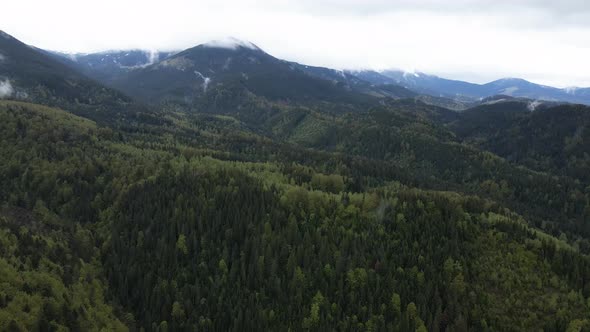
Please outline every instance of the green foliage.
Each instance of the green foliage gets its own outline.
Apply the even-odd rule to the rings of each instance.
[[[298,137],[312,124],[271,117],[259,126],[252,125],[254,115],[193,115],[169,111],[166,122],[105,127],[59,110],[26,103],[1,102],[0,111],[0,197],[4,220],[0,229],[0,284],[0,326],[34,330],[41,324],[74,330],[115,329],[176,330],[496,330],[578,330],[587,327],[590,267],[587,224],[588,193],[580,183],[514,166],[495,155],[455,142],[449,132],[416,115],[387,109],[336,116],[305,138],[304,147],[290,143],[289,133],[278,129],[276,137],[267,125],[282,123]],[[306,116],[330,118],[311,109]]]
[[[45,329],[62,330],[66,329],[127,331],[127,327],[118,319],[113,308],[105,301],[106,288],[96,255],[85,261],[75,250],[75,239],[64,229],[54,228],[46,225],[24,210],[4,208],[2,212],[8,218],[0,216],[0,299],[0,330],[9,330],[17,327],[21,330],[41,330]],[[80,229],[80,225],[75,226]]]
[[[528,110],[525,103],[519,102],[480,107],[467,111],[456,121],[451,124],[451,128],[456,132],[458,136],[467,142],[488,150],[515,162],[537,170],[563,175],[567,175],[586,183],[590,183],[590,108],[579,105],[564,105],[538,110],[532,112]]]

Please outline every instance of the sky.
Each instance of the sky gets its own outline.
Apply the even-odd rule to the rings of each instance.
[[[561,87],[575,86],[590,87],[590,0],[311,0],[141,0],[107,0],[97,1],[75,0],[5,0],[0,6],[0,29],[29,44],[46,49],[69,52],[88,52],[134,48],[168,50],[179,50],[212,40],[230,36],[252,42],[276,57],[306,64],[342,69],[398,69],[424,72],[449,78],[481,83],[504,77],[520,77],[537,83]]]

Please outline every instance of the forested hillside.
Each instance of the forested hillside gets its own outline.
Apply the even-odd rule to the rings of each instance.
[[[579,105],[562,105],[531,111],[526,103],[520,102],[512,102],[474,108],[463,113],[458,121],[453,122],[450,127],[462,139],[481,148],[486,149],[517,163],[522,164],[532,169],[570,176],[590,185],[590,107]]]
[[[493,196],[415,189],[403,183],[415,181],[381,169],[396,163],[363,156],[344,158],[340,152],[298,151],[294,145],[268,142],[242,126],[242,135],[227,135],[230,118],[176,115],[169,118],[176,126],[144,124],[122,129],[107,128],[59,110],[26,103],[4,102],[0,106],[3,164],[0,169],[2,209],[2,280],[3,284],[1,316],[2,328],[40,329],[47,327],[166,330],[332,329],[347,330],[563,330],[587,324],[590,268],[588,257],[580,252],[580,243],[543,233],[527,222],[527,218],[502,206]]]

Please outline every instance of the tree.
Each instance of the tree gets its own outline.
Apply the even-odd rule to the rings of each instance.
[[[185,318],[185,312],[181,304],[177,301],[176,301],[173,303],[171,315],[177,322],[183,322]]]
[[[182,235],[179,235],[176,245],[177,250],[183,255],[187,255],[188,253],[188,248],[186,242],[186,238],[184,234],[180,234]]]
[[[401,316],[401,299],[399,294],[395,293],[392,295],[391,302],[391,309],[394,321],[398,320]]]

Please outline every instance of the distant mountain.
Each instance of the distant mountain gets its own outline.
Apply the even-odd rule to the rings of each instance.
[[[109,84],[131,70],[148,66],[166,58],[178,52],[175,51],[122,50],[121,50],[117,51],[108,51],[97,53],[83,54],[85,53],[71,54],[52,52],[48,52],[58,58],[62,62],[76,69],[90,77],[106,84]]]
[[[398,84],[405,86],[419,92],[436,96],[457,98],[464,97],[470,98],[483,96],[479,92],[478,85],[456,80],[450,80],[419,72],[410,73],[396,70],[388,70],[381,73],[383,75],[391,79]]]
[[[447,79],[419,72],[411,73],[398,70],[388,70],[380,72],[368,70],[349,72],[354,75],[373,84],[397,84],[420,93],[434,96],[451,98],[463,101],[471,101],[496,95],[504,95],[551,101],[562,101],[574,103],[590,104],[590,88],[573,88],[561,89],[532,83],[522,79],[508,78],[498,80],[485,84],[477,84],[456,80]]]
[[[345,71],[322,67],[310,66],[302,64],[295,62],[288,62],[291,66],[308,74],[315,77],[341,84],[345,87],[352,90],[354,88],[359,86],[366,85],[368,82],[350,73]]]
[[[0,32],[0,52],[1,56],[0,67],[0,74],[3,80],[12,86],[12,93],[7,96],[23,99],[30,98],[76,100],[81,103],[90,102],[87,92],[93,89],[106,89],[83,75],[34,48],[23,43],[8,34]]]
[[[350,71],[360,78],[375,84],[397,84],[420,93],[440,97],[448,97],[455,98],[462,97],[470,100],[481,97],[477,90],[477,85],[465,82],[445,79],[439,77],[418,72],[412,73],[395,70],[388,70],[379,72],[368,70],[363,70],[359,71]]]
[[[43,51],[65,64],[81,72],[90,77],[108,85],[114,85],[125,90],[130,84],[120,82],[128,82],[127,74],[160,62],[180,52],[177,51],[162,51],[132,50],[110,51],[86,54],[82,53],[70,54],[43,50]],[[335,86],[346,90],[378,97],[403,98],[410,98],[418,96],[418,94],[401,86],[389,84],[385,85],[376,85],[366,81],[348,72],[329,68],[309,66],[297,63],[279,60],[294,70],[302,71],[312,77],[331,82]],[[234,39],[222,41],[214,41],[204,45],[213,48],[229,49],[236,51],[240,48],[244,48],[253,50],[258,48],[254,44]],[[192,85],[195,77],[189,75],[191,79],[182,81]],[[204,79],[197,75],[196,79],[204,83]],[[130,77],[136,77],[131,73]],[[210,79],[212,77],[202,76]],[[227,70],[229,66],[223,70]]]
[[[96,120],[113,121],[116,114],[122,114],[129,115],[144,108],[136,104],[132,99],[120,92],[102,85],[46,53],[36,48],[25,44],[4,32],[0,31],[0,98],[16,99],[30,101],[58,107]]]
[[[386,76],[379,72],[371,70],[348,70],[346,72],[370,83],[379,85],[388,84],[398,84],[395,80],[391,78]]]
[[[454,94],[444,94],[439,92],[434,89],[440,82],[437,83],[435,77],[421,73],[393,72],[395,71],[381,72],[369,70],[344,71],[358,78],[386,90],[389,87],[403,88],[413,92],[413,96],[403,96],[407,98],[415,98],[427,104],[435,106],[442,107],[457,111],[461,111],[473,106],[477,99],[472,97],[463,96]],[[447,85],[457,85],[465,82],[452,81],[448,80]]]
[[[273,100],[305,101],[316,100],[347,103],[370,102],[372,97],[361,93],[352,92],[341,83],[319,78],[302,71],[299,67],[270,55],[252,43],[232,39],[228,41],[216,41],[204,44],[185,50],[153,64],[140,68],[133,69],[119,79],[112,82],[112,86],[140,99],[152,102],[170,101],[191,104],[206,94],[215,95],[221,93],[225,96],[231,95],[235,97],[247,93]]]
[[[551,101],[564,101],[574,103],[590,104],[590,88],[574,89],[563,89],[532,83],[523,79],[513,78],[505,78],[488,83],[481,86],[483,89],[485,95],[503,94],[518,97],[523,97]]]
[[[374,83],[370,82],[359,77],[348,71],[332,69],[330,68],[309,66],[293,62],[290,62],[291,65],[300,70],[312,76],[322,79],[331,81],[351,91],[355,91],[370,95],[377,97],[388,97],[396,99],[401,98],[411,98],[416,97],[420,94],[396,84],[392,84],[388,83],[384,84]]]

